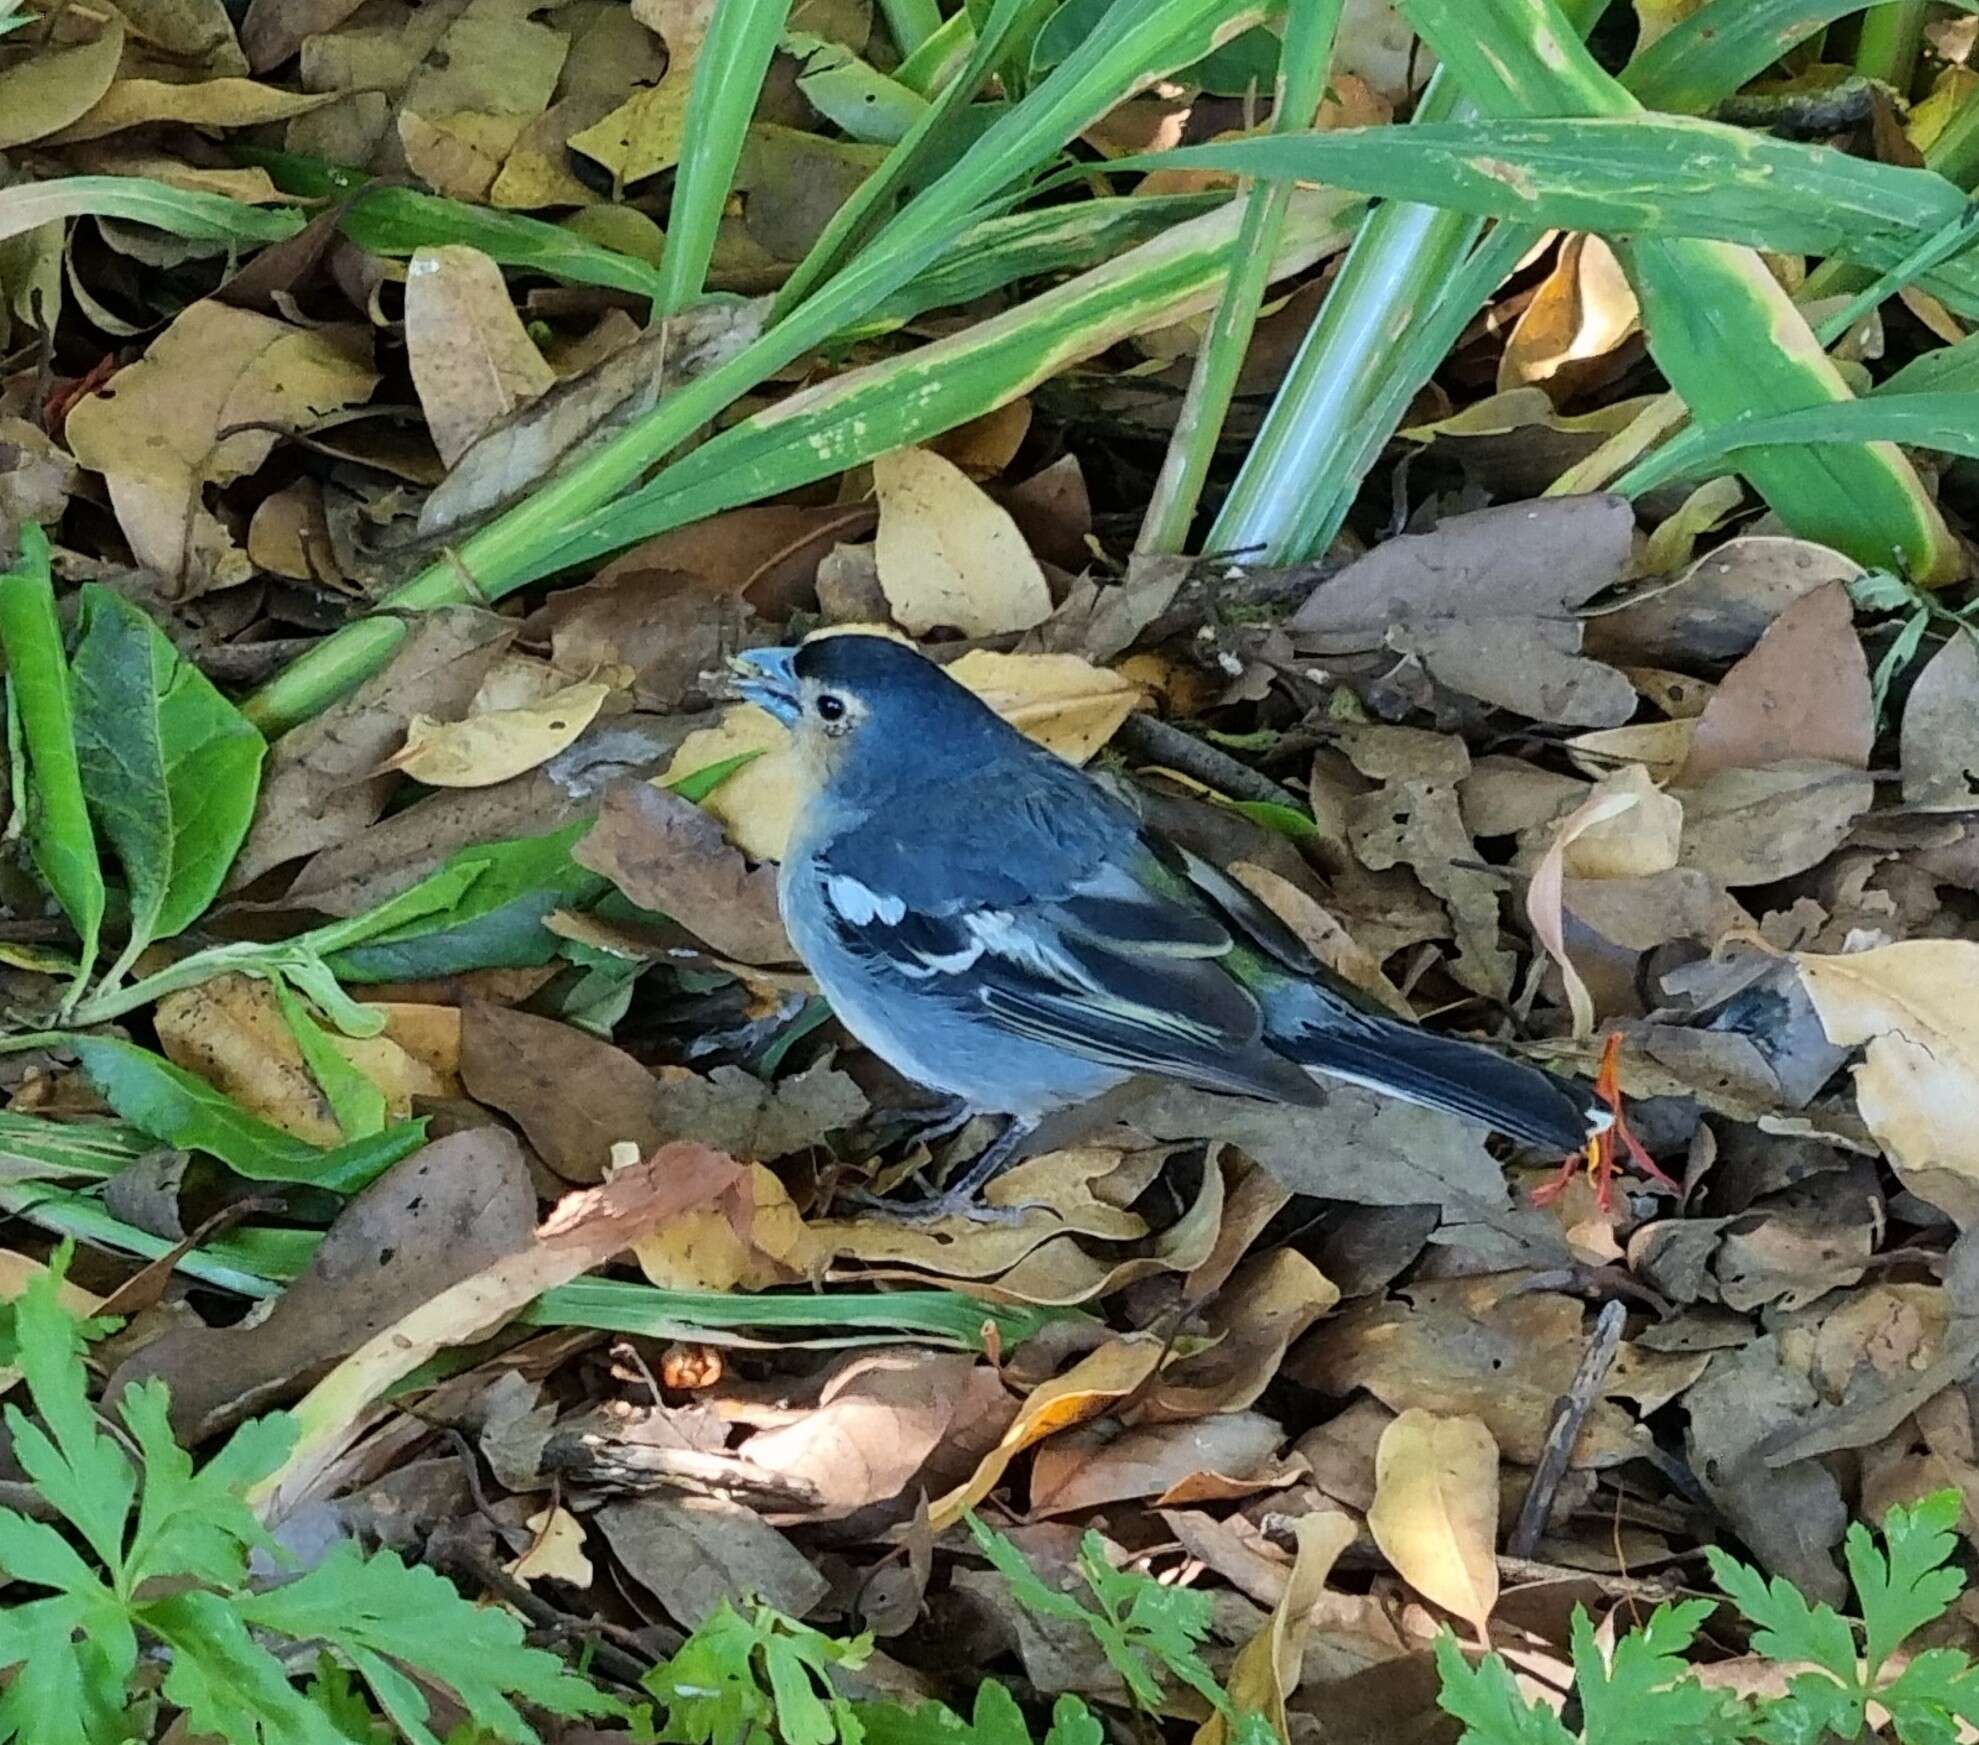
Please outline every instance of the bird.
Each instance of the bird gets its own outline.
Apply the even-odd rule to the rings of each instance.
[[[976,1196],[1047,1117],[1146,1074],[1213,1091],[1306,1106],[1325,1102],[1324,1076],[1464,1118],[1594,1171],[1605,1203],[1621,1100],[1609,1082],[1590,1089],[1468,1039],[1430,1031],[1395,1015],[1321,963],[1277,915],[1227,872],[1149,827],[1131,803],[1014,727],[919,650],[888,635],[846,631],[731,656],[736,690],[791,730],[798,802],[778,877],[778,905],[793,946],[846,1030],[894,1068],[967,1112],[1007,1116],[1003,1131],[946,1192],[920,1203],[927,1215],[987,1216]]]

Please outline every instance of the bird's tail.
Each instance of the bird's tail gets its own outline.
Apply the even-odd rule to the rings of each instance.
[[[1310,1069],[1367,1086],[1402,1099],[1475,1121],[1518,1141],[1564,1156],[1576,1152],[1612,1118],[1585,1089],[1534,1066],[1513,1060],[1480,1043],[1441,1035],[1395,1020],[1363,1015],[1350,1029],[1332,1027],[1271,1036],[1273,1046]]]

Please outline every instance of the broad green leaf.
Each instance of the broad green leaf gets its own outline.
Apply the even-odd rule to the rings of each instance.
[[[358,982],[430,978],[476,968],[533,966],[551,961],[561,942],[540,923],[554,909],[583,906],[609,889],[609,880],[575,865],[569,848],[590,826],[586,820],[542,836],[458,850],[431,878],[442,881],[473,868],[476,874],[453,903],[334,954],[328,961],[339,978]]]
[[[1783,1577],[1768,1578],[1713,1545],[1704,1549],[1716,1582],[1755,1629],[1754,1649],[1776,1660],[1811,1662],[1852,1688],[1857,1681],[1856,1641],[1848,1623],[1825,1602],[1811,1607],[1801,1592]]]
[[[192,1576],[213,1586],[238,1586],[247,1580],[249,1551],[272,1548],[275,1542],[242,1498],[248,1484],[279,1464],[294,1439],[293,1423],[283,1413],[255,1419],[237,1428],[221,1455],[195,1471],[190,1454],[176,1442],[170,1423],[168,1389],[155,1378],[126,1388],[117,1407],[142,1456],[144,1476],[137,1521],[124,1562],[126,1588],[135,1591],[148,1579]]]
[[[24,745],[27,777],[27,839],[37,868],[81,939],[79,986],[94,958],[107,895],[88,814],[76,750],[76,730],[60,624],[56,616],[46,536],[37,525],[24,524],[20,534],[21,553],[17,565],[0,575],[0,643],[7,661],[10,739],[16,722]]]
[[[1448,1629],[1438,1635],[1434,1651],[1440,1682],[1438,1701],[1445,1712],[1466,1725],[1465,1745],[1576,1745],[1577,1735],[1569,1733],[1552,1710],[1530,1701],[1520,1692],[1504,1659],[1489,1653],[1472,1666]]]
[[[108,977],[112,983],[153,940],[172,937],[196,920],[216,894],[252,819],[265,742],[197,668],[184,659],[141,610],[103,586],[84,587],[73,675],[76,744],[83,788],[93,816],[121,862],[129,897],[130,940]]]
[[[165,1144],[214,1155],[240,1175],[253,1179],[301,1183],[347,1194],[355,1192],[424,1142],[425,1120],[398,1123],[380,1133],[328,1150],[312,1146],[247,1112],[200,1079],[160,1056],[117,1038],[79,1035],[71,1043],[91,1084],[123,1118]]]
[[[253,1637],[234,1597],[197,1589],[149,1602],[139,1612],[145,1626],[164,1640],[171,1651],[162,1690],[169,1701],[185,1710],[186,1724],[197,1734],[241,1741],[280,1741],[282,1745],[351,1745],[327,1716],[290,1684],[287,1669],[271,1650]]]

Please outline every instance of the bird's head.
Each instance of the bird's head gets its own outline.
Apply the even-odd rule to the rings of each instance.
[[[1003,725],[985,703],[910,646],[886,636],[848,633],[818,636],[798,646],[753,649],[730,659],[740,693],[789,727],[808,777],[818,785],[839,782],[855,770],[861,781],[881,785],[903,784],[916,768],[949,769],[989,732],[993,737]]]

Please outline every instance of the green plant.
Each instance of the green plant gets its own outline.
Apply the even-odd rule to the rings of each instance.
[[[181,1710],[191,1731],[239,1745],[349,1745],[354,1691],[342,1680],[319,1681],[317,1694],[296,1688],[295,1654],[311,1643],[351,1672],[402,1739],[434,1745],[427,1698],[406,1668],[450,1693],[485,1737],[526,1743],[537,1738],[515,1699],[570,1717],[612,1713],[618,1706],[545,1651],[525,1646],[520,1625],[503,1610],[473,1606],[439,1575],[385,1552],[367,1558],[347,1541],[306,1571],[269,1586],[250,1580],[249,1553],[285,1556],[242,1500],[245,1490],[285,1457],[294,1427],[282,1413],[249,1421],[198,1469],[170,1431],[167,1388],[155,1381],[128,1387],[116,1409],[129,1442],[104,1432],[87,1398],[82,1345],[104,1325],[78,1323],[56,1300],[66,1253],[13,1303],[13,1360],[24,1375],[34,1417],[9,1404],[4,1416],[14,1455],[39,1495],[72,1530],[0,1509],[0,1575],[15,1591],[0,1614],[0,1738],[40,1745],[107,1745],[146,1736],[159,1701]],[[163,1660],[163,1676],[150,1688],[152,1661]]]
[[[1859,1521],[1849,1528],[1843,1549],[1862,1619],[1855,1624],[1824,1603],[1813,1605],[1784,1577],[1769,1578],[1714,1546],[1706,1553],[1719,1586],[1753,1629],[1753,1653],[1793,1669],[1781,1695],[1744,1697],[1703,1685],[1684,1659],[1715,1602],[1701,1599],[1659,1606],[1646,1626],[1623,1634],[1605,1657],[1585,1611],[1575,1608],[1571,1648],[1582,1728],[1578,1736],[1519,1690],[1505,1661],[1492,1654],[1471,1666],[1451,1634],[1437,1643],[1442,1707],[1465,1724],[1464,1745],[1639,1745],[1657,1741],[1763,1741],[1767,1745],[1814,1745],[1821,1740],[1863,1737],[1871,1703],[1886,1713],[1890,1732],[1905,1745],[1946,1745],[1979,1716],[1979,1670],[1963,1652],[1935,1648],[1900,1657],[1904,1644],[1948,1609],[1965,1586],[1964,1574],[1950,1566],[1961,1502],[1957,1491],[1943,1491],[1885,1517],[1882,1548]]]

